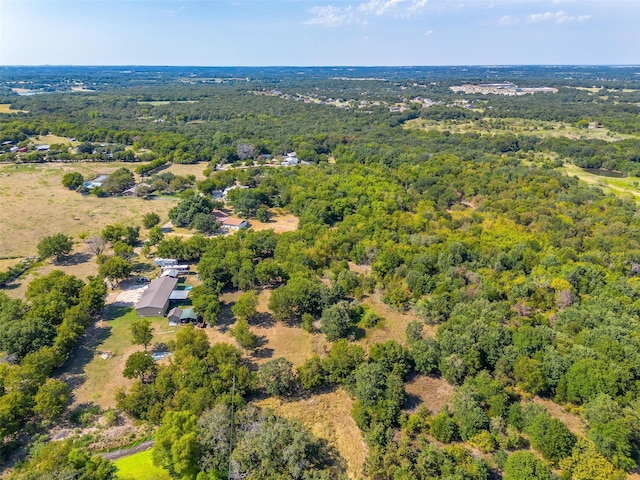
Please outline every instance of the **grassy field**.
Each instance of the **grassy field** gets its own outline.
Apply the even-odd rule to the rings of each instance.
[[[89,252],[86,244],[82,243],[76,243],[70,255],[65,260],[60,263],[53,263],[47,260],[38,265],[36,265],[18,279],[11,283],[12,288],[5,290],[10,297],[23,299],[29,283],[36,278],[44,276],[50,273],[54,270],[60,270],[69,275],[73,275],[85,281],[88,277],[97,275],[98,271],[98,266],[93,255]]]
[[[276,214],[269,220],[271,221],[265,223],[261,222],[256,219],[252,219],[250,222],[251,228],[256,231],[259,231],[272,229],[276,233],[282,233],[296,230],[298,225],[299,219],[291,214]]]
[[[640,178],[636,177],[630,177],[618,178],[601,176],[586,171],[581,168],[571,164],[566,164],[561,168],[567,175],[577,177],[581,180],[591,185],[599,187],[606,193],[612,193],[619,196],[640,202]]]
[[[366,336],[361,342],[366,347],[370,346],[376,343],[383,342],[392,339],[397,341],[403,344],[406,343],[406,327],[412,321],[419,320],[416,316],[409,312],[400,312],[383,303],[378,292],[362,300],[362,304],[369,307],[372,311],[384,319],[384,322],[372,329],[368,330]],[[424,334],[430,336],[435,336],[436,327],[425,325],[423,329]]]
[[[8,114],[27,113],[29,111],[16,109],[16,110],[11,109],[11,104],[0,104],[0,113]]]
[[[78,141],[73,141],[68,137],[63,137],[52,134],[48,134],[46,135],[42,135],[29,137],[29,141],[39,144],[46,144],[50,145],[57,144],[68,144],[72,146],[76,146],[81,143]]]
[[[147,450],[118,460],[114,462],[117,468],[117,478],[121,480],[171,480],[170,474],[164,469],[157,467],[153,464],[151,450]]]
[[[411,413],[419,407],[424,406],[433,414],[437,414],[446,404],[450,405],[454,394],[454,388],[442,377],[433,377],[422,375],[414,375],[405,385],[405,390],[407,394],[407,403],[404,408]]]
[[[165,101],[138,101],[137,103],[141,105],[147,105],[158,106],[172,104],[181,104],[196,103],[199,101],[197,100],[193,100],[173,101],[167,100]]]
[[[73,404],[92,402],[104,408],[115,407],[114,393],[120,387],[129,385],[133,382],[121,376],[126,360],[131,353],[142,349],[142,347],[131,344],[131,337],[129,327],[132,320],[136,318],[134,309],[130,307],[109,307],[106,316],[89,329],[82,346],[65,367],[64,377],[69,379],[75,386]],[[175,328],[168,328],[167,319],[163,317],[150,318],[154,332],[153,343],[162,343],[175,338]],[[101,357],[100,352],[109,352],[112,356],[107,359]]]
[[[176,200],[155,200],[151,201],[135,198],[114,197],[104,198],[84,196],[61,186],[62,176],[67,172],[78,171],[86,177],[93,177],[102,173],[109,173],[124,165],[131,168],[131,164],[113,163],[101,163],[49,164],[27,165],[0,165],[0,225],[4,226],[0,239],[0,257],[35,255],[37,244],[41,238],[61,232],[76,237],[84,231],[90,235],[98,233],[107,224],[119,222],[134,224],[140,224],[143,215],[152,211],[157,213],[164,219]]]
[[[458,134],[469,133],[474,133],[491,135],[512,133],[513,134],[521,134],[544,138],[549,137],[565,137],[575,139],[599,139],[607,141],[615,141],[630,138],[639,138],[637,136],[615,133],[605,128],[584,129],[576,127],[566,123],[514,118],[496,119],[484,118],[478,121],[460,121],[454,120],[440,121],[421,119],[416,119],[406,122],[405,127],[411,129],[447,131]]]

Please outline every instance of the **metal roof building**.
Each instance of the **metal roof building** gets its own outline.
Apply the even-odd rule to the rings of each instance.
[[[164,316],[168,309],[170,301],[170,297],[178,282],[177,278],[167,277],[163,277],[154,280],[150,283],[148,288],[144,292],[141,298],[136,305],[136,316]]]

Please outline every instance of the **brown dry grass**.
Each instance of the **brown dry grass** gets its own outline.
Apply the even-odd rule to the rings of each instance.
[[[30,113],[28,112],[29,111],[16,109],[16,110],[10,108],[12,104],[0,104],[0,113],[8,114],[25,113]]]
[[[119,163],[90,163],[62,164],[56,163],[36,165],[8,165],[0,167],[0,223],[3,227],[3,233],[0,237],[0,256],[26,256],[35,254],[37,244],[41,238],[61,232],[77,237],[81,233],[96,234],[107,224],[119,222],[134,224],[140,224],[143,215],[153,211],[165,219],[168,211],[174,204],[173,200],[157,200],[151,201],[135,198],[99,198],[92,196],[84,196],[64,188],[61,184],[62,177],[66,172],[79,171],[87,178],[102,173],[109,173],[124,165]]]
[[[162,170],[158,173],[170,172],[176,175],[184,176],[189,175],[194,175],[197,181],[200,181],[206,179],[206,177],[203,173],[206,167],[206,164],[172,164],[167,168]]]
[[[69,275],[73,275],[85,281],[88,276],[95,276],[98,272],[98,267],[94,256],[89,252],[86,244],[82,243],[76,243],[70,255],[64,260],[57,264],[47,261],[39,267],[30,269],[22,278],[16,280],[11,284],[13,288],[7,289],[6,292],[10,297],[24,299],[25,292],[29,283],[36,278],[44,276],[55,270],[60,270]]]
[[[550,400],[537,397],[533,397],[533,402],[545,407],[553,417],[557,418],[563,422],[569,429],[573,433],[578,436],[585,437],[585,432],[584,427],[578,415],[568,412],[560,405]]]
[[[387,341],[392,339],[404,344],[406,343],[406,336],[405,332],[408,324],[413,321],[419,320],[417,316],[409,312],[400,312],[383,303],[379,292],[376,293],[363,299],[361,303],[383,318],[384,322],[380,325],[367,331],[367,336],[360,342],[364,345],[368,347],[376,343]],[[425,325],[423,331],[425,335],[435,336],[436,327]]]
[[[78,141],[73,141],[68,137],[64,137],[52,134],[48,134],[46,135],[42,135],[30,137],[29,138],[30,141],[38,144],[46,144],[50,145],[57,144],[69,144],[73,146],[77,146],[81,143]]]
[[[5,271],[17,265],[24,257],[18,257],[14,258],[0,259],[0,271]]]
[[[262,314],[259,319],[250,322],[251,330],[261,339],[261,344],[255,352],[249,352],[244,356],[253,363],[260,364],[277,357],[283,357],[292,362],[295,366],[299,366],[315,353],[324,353],[326,340],[319,334],[311,334],[296,326],[274,321],[268,312],[267,304],[272,290],[265,289],[260,292],[257,310]],[[205,330],[211,343],[224,342],[237,345],[235,340],[229,333],[229,328],[233,327],[235,320],[230,309],[242,292],[223,293],[220,298],[222,308],[217,325],[213,328],[209,328]]]
[[[142,349],[141,346],[131,344],[129,325],[135,317],[135,313],[130,311],[124,315],[113,320],[103,319],[90,328],[83,343],[88,349],[79,351],[65,367],[65,378],[80,384],[74,390],[73,405],[91,402],[97,404],[104,408],[115,407],[115,393],[118,388],[130,386],[133,382],[122,376],[127,358],[133,353]],[[153,344],[162,343],[175,339],[176,329],[168,327],[166,318],[150,318],[154,331]],[[99,356],[98,352],[112,352],[113,356],[106,360]]]
[[[269,222],[263,223],[254,218],[250,222],[251,228],[256,231],[259,231],[272,229],[276,233],[280,233],[293,231],[297,230],[299,219],[291,214],[284,214],[282,215],[276,215],[271,218]]]
[[[352,262],[348,262],[349,268],[349,270],[355,273],[363,275],[367,275],[371,274],[372,268],[370,265],[359,265]]]
[[[309,428],[314,435],[325,440],[336,448],[339,454],[345,459],[349,478],[353,479],[362,478],[362,467],[367,455],[367,449],[359,429],[350,414],[352,402],[346,393],[340,388],[331,392],[314,395],[308,398],[297,398],[290,401],[285,401],[275,398],[265,399],[255,402],[258,406],[271,409],[277,414],[287,418],[296,418]]]
[[[415,411],[419,406],[424,406],[433,414],[439,412],[445,405],[450,404],[454,393],[454,388],[443,378],[439,378],[422,375],[414,375],[405,385],[405,390],[408,396],[408,401],[406,407],[408,411]]]

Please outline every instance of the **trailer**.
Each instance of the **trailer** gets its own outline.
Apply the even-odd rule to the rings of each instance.
[[[178,264],[178,260],[176,259],[162,258],[155,258],[153,261],[154,264],[162,268],[163,267],[173,266]]]

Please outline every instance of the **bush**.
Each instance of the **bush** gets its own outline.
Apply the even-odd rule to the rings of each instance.
[[[473,437],[469,440],[469,444],[479,449],[483,453],[490,453],[494,451],[496,447],[496,440],[494,436],[488,431],[484,430],[479,433]]]
[[[458,432],[457,425],[451,417],[447,409],[446,408],[439,413],[430,421],[430,431],[434,438],[439,441],[445,443],[450,443],[458,438]]]
[[[551,480],[551,471],[548,465],[537,458],[535,454],[527,451],[518,451],[509,456],[504,466],[504,480]]]

